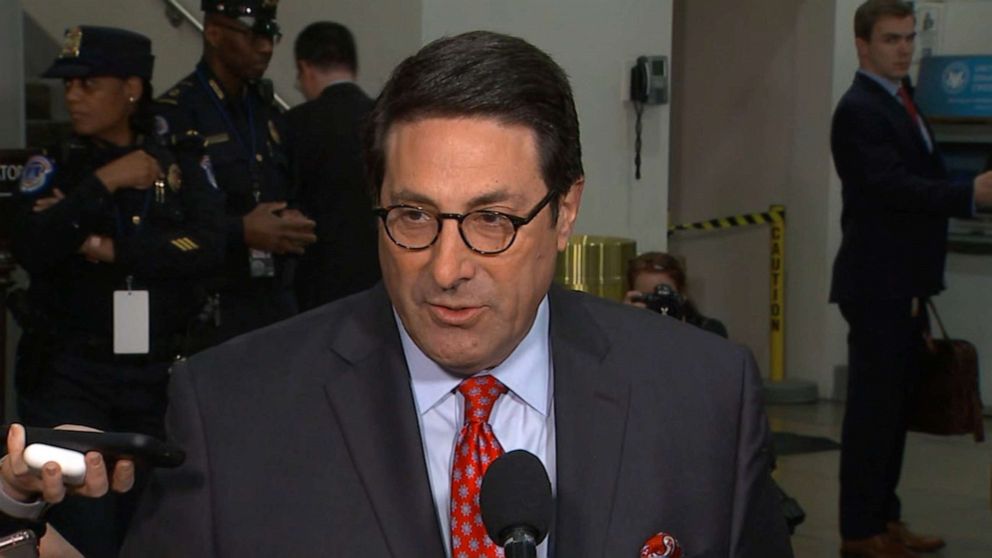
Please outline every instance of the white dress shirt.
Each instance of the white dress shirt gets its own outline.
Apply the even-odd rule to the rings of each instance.
[[[526,336],[506,360],[494,368],[480,373],[493,375],[509,389],[496,401],[490,417],[493,432],[505,451],[524,449],[534,454],[541,460],[549,474],[553,491],[555,486],[555,450],[553,402],[553,378],[549,334],[549,305],[547,295],[540,304],[535,320]],[[432,491],[443,535],[446,555],[450,557],[450,476],[457,438],[463,424],[464,398],[455,390],[464,377],[450,373],[428,358],[411,339],[404,328],[400,327],[401,340],[411,377]],[[547,558],[547,539],[537,549],[538,558]],[[397,323],[403,323],[397,315]]]

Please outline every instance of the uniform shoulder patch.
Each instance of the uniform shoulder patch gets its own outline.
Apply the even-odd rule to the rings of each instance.
[[[34,155],[25,163],[20,180],[20,192],[25,195],[36,195],[42,193],[51,185],[55,172],[55,164],[53,160],[43,155]]]
[[[166,118],[161,115],[154,115],[154,121],[155,131],[157,135],[161,137],[165,137],[169,132],[170,127],[168,122]]]

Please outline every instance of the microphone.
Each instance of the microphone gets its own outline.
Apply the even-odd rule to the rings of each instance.
[[[498,546],[504,547],[504,558],[536,558],[536,548],[547,536],[553,508],[550,481],[543,465],[536,456],[524,450],[515,450],[504,454],[490,464],[482,480],[480,496],[480,508],[483,521],[489,536]]]

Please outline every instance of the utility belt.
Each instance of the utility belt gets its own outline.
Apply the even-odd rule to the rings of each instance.
[[[110,364],[143,365],[153,363],[171,362],[184,356],[184,346],[185,336],[176,334],[150,340],[149,353],[139,354],[114,354],[113,339],[100,336],[69,336],[58,340],[58,348],[67,353],[97,362]]]

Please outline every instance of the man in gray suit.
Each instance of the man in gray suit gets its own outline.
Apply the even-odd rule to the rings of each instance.
[[[584,184],[577,117],[567,76],[548,56],[523,40],[487,32],[473,32],[433,42],[397,67],[374,108],[366,153],[379,219],[379,250],[384,282],[370,290],[237,339],[175,366],[168,425],[172,439],[189,453],[184,467],[156,472],[125,547],[124,556],[342,556],[381,557],[496,556],[497,549],[474,529],[478,506],[472,480],[498,452],[524,448],[538,456],[548,469],[556,499],[549,539],[539,547],[539,557],[634,557],[650,537],[665,531],[679,540],[686,556],[778,558],[792,555],[769,475],[768,431],[760,400],[760,381],[749,352],[715,336],[659,315],[552,287],[557,252],[564,249],[577,215]],[[477,407],[481,385],[495,396]]]

